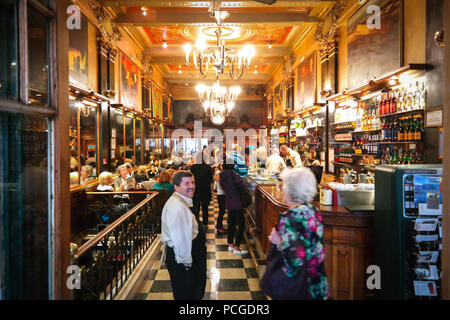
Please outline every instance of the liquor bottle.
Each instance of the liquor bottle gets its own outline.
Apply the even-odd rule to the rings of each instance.
[[[415,139],[415,132],[413,118],[411,117],[410,119],[408,133],[408,141],[414,141]]]
[[[403,122],[400,118],[399,123],[399,127],[398,138],[398,142],[403,142],[404,140],[404,131]]]
[[[415,141],[422,141],[423,137],[423,128],[422,119],[418,117],[417,122],[415,134]]]
[[[394,120],[393,125],[392,141],[395,142],[399,141],[398,140],[398,135],[399,127],[398,125],[397,120],[398,119]]]
[[[390,113],[394,113],[396,112],[397,98],[394,91],[393,93],[392,91],[392,97],[390,103]]]
[[[397,90],[397,94],[396,107],[396,112],[401,112],[402,110],[402,94],[401,90]]]

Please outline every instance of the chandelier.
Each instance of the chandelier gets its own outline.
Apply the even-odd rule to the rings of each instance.
[[[215,124],[222,124],[227,116],[228,116],[235,105],[235,102],[241,92],[241,88],[237,86],[238,87],[225,88],[227,87],[220,87],[219,80],[212,86],[207,86],[200,84],[196,85],[196,89],[199,95],[199,98],[204,108],[207,117],[210,117],[212,122]]]
[[[255,56],[255,51],[253,47],[249,45],[245,45],[241,50],[235,53],[234,49],[225,48],[225,40],[222,40],[221,22],[230,15],[225,11],[214,11],[211,16],[216,19],[217,27],[215,33],[217,37],[217,46],[207,48],[206,39],[201,35],[196,41],[194,49],[190,44],[185,44],[184,48],[186,55],[186,65],[188,68],[189,73],[195,77],[203,79],[207,76],[211,67],[215,70],[217,78],[225,72],[227,67],[229,70],[231,79],[235,80],[240,79],[243,75],[245,70],[250,70],[251,60]]]

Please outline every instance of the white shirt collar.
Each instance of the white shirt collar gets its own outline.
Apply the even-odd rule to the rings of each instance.
[[[181,194],[177,192],[174,192],[178,195],[187,203],[189,207],[192,207],[193,203],[193,200],[192,199]]]

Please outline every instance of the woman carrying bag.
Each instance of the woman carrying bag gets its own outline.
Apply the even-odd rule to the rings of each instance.
[[[233,254],[243,255],[248,253],[248,251],[241,249],[240,245],[242,241],[245,228],[244,209],[247,205],[241,198],[241,190],[246,190],[241,177],[237,173],[233,171],[234,167],[234,160],[228,157],[223,165],[223,172],[219,173],[220,183],[226,196],[225,199],[225,206],[228,211],[228,227],[227,231],[228,237],[228,251],[235,253]]]
[[[304,168],[286,169],[281,173],[283,184],[284,200],[290,204],[290,209],[280,215],[279,221],[269,237],[272,244],[267,259],[266,271],[261,281],[260,286],[264,293],[274,299],[289,300],[293,299],[304,300],[328,300],[328,282],[325,274],[324,261],[325,254],[323,243],[323,234],[324,228],[321,215],[317,208],[310,204],[316,192],[316,179],[310,168]]]

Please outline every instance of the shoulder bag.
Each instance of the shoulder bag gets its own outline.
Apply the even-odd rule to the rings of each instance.
[[[274,299],[289,300],[311,300],[311,296],[308,292],[307,273],[307,262],[301,267],[293,277],[286,276],[283,270],[284,264],[282,255],[275,244],[272,244],[266,259],[266,270],[260,282],[261,290],[268,296]],[[288,213],[288,219],[297,231],[297,224],[291,215]]]
[[[243,208],[245,208],[249,207],[252,203],[252,198],[251,194],[247,189],[246,187],[242,188],[237,184],[235,178],[236,180],[235,173],[237,176],[237,173],[233,172],[232,177],[237,189],[238,189],[240,197],[241,205],[242,203]]]

